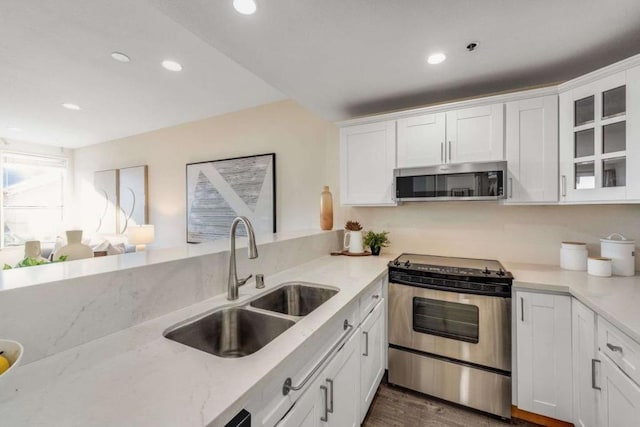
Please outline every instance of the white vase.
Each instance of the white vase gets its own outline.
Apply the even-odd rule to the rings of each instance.
[[[43,261],[47,262],[47,260],[41,256],[41,245],[40,241],[26,241],[25,244],[25,255],[24,253],[25,259],[30,258],[39,261]]]
[[[359,254],[364,252],[362,231],[351,231],[345,230],[344,237],[344,250],[345,250],[351,253],[355,253]]]
[[[67,238],[67,244],[55,252],[54,256],[54,260],[58,259],[62,256],[66,256],[67,261],[90,258],[94,258],[94,254],[92,248],[81,243],[82,235],[82,230],[70,230],[66,232]]]

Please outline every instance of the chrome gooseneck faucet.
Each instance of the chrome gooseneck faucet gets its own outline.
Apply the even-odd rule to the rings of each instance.
[[[227,299],[232,301],[238,299],[238,288],[246,283],[252,276],[252,274],[243,279],[238,279],[236,261],[236,251],[235,247],[236,231],[238,223],[242,222],[246,229],[249,242],[248,243],[248,259],[254,259],[258,257],[258,253],[255,240],[255,235],[253,227],[249,219],[243,216],[235,218],[232,223],[230,233],[230,246],[229,265],[228,288],[228,294]]]

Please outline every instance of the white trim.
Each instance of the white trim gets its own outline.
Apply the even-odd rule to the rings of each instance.
[[[640,54],[636,55],[622,60],[571,80],[558,85],[558,91],[563,92],[588,84],[617,73],[626,71],[636,66],[640,66]]]
[[[458,109],[487,105],[487,104],[504,103],[532,98],[558,94],[558,87],[554,85],[546,87],[505,93],[478,98],[469,99],[461,101],[439,104],[407,110],[369,116],[337,122],[335,124],[339,127],[345,127],[376,122],[386,120],[392,120],[425,114],[430,114]]]
[[[339,128],[388,120],[394,120],[424,114],[428,114],[495,103],[504,103],[532,98],[558,94],[632,68],[640,65],[640,54],[638,54],[566,82],[541,88],[517,91],[470,99],[454,102],[448,102],[424,107],[368,116],[336,122],[335,123]]]

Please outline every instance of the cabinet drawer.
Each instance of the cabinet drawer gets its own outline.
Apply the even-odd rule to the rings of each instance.
[[[382,291],[382,280],[378,280],[366,290],[360,298],[360,321],[364,320],[366,316],[375,306],[383,297]]]
[[[640,345],[625,334],[616,327],[600,317],[598,317],[598,345],[600,352],[606,355],[625,373],[636,383],[640,384]]]

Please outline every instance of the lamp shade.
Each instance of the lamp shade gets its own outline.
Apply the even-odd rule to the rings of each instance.
[[[145,245],[153,242],[154,238],[155,238],[154,227],[153,225],[139,225],[135,226],[128,226],[127,233],[129,244],[136,245]]]

